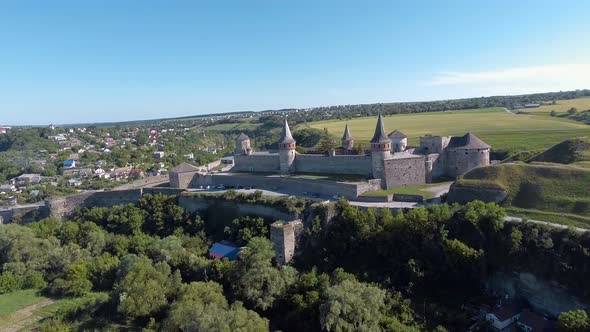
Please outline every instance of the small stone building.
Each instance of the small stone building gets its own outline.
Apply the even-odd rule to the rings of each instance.
[[[175,188],[186,189],[191,187],[191,183],[196,174],[200,169],[188,163],[182,163],[171,170],[169,174],[170,187]]]

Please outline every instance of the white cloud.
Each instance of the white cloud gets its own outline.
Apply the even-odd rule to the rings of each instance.
[[[428,82],[425,85],[433,87],[438,86],[443,86],[459,88],[462,87],[472,90],[487,92],[486,94],[512,94],[549,91],[570,90],[590,88],[590,64],[555,64],[553,65],[548,65],[528,67],[519,67],[490,71],[468,72],[447,71],[438,73]]]

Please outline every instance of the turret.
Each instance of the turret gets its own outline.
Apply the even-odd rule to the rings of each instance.
[[[250,143],[250,138],[242,132],[236,139],[235,144],[236,146],[235,151],[235,155],[241,155],[245,154],[247,155],[251,154],[252,151]]]
[[[374,135],[370,142],[371,147],[372,167],[373,178],[379,179],[383,179],[384,164],[384,160],[391,158],[391,141],[385,132],[383,121],[381,114],[379,115]]]
[[[285,118],[281,137],[279,144],[280,166],[280,171],[283,173],[287,173],[291,171],[295,160],[296,151],[295,153],[296,146],[296,142],[291,133],[287,120]]]
[[[344,152],[347,152],[353,150],[354,145],[354,141],[351,135],[347,124],[346,124],[344,133],[341,140],[342,144],[342,148]]]
[[[398,130],[395,130],[389,134],[388,137],[390,138],[392,146],[392,152],[404,152],[407,146],[407,135]]]

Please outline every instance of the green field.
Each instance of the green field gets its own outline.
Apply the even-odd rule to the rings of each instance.
[[[581,123],[560,118],[531,115],[513,115],[500,108],[488,108],[486,109],[469,110],[397,115],[384,117],[385,128],[389,132],[397,129],[409,135],[409,145],[418,145],[420,136],[429,134],[436,135],[462,135],[469,131],[491,145],[496,150],[514,151],[540,149],[547,148],[569,138],[590,135],[590,126]],[[352,135],[357,143],[367,145],[374,132],[377,117],[364,117],[347,120],[336,120],[312,122],[307,125],[313,128],[321,129],[326,128],[334,135],[340,135],[343,131],[346,123],[348,123]]]
[[[575,108],[579,111],[590,109],[590,98],[577,98],[579,99],[563,100],[558,100],[555,105],[544,105],[538,108],[525,109],[520,110],[528,114],[540,115],[549,116],[552,110],[556,111],[558,115],[567,113],[570,108]]]

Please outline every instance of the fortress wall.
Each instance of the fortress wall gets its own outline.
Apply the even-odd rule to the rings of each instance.
[[[371,156],[341,155],[334,156],[322,155],[297,154],[295,161],[295,168],[297,172],[316,173],[339,174],[351,174],[369,176],[372,174],[371,161]]]
[[[418,156],[418,157],[394,159],[385,160],[384,163],[385,167],[384,172],[385,184],[385,188],[389,189],[412,185],[421,184],[425,183],[426,176],[425,169],[425,160],[423,156]]]
[[[185,189],[176,188],[160,187],[147,187],[142,189],[142,195],[150,194],[152,195],[161,194],[169,196],[179,195],[181,193],[185,191]]]
[[[477,167],[489,165],[489,149],[475,149],[471,150],[457,149],[447,150],[447,173],[453,177],[458,177]]]
[[[139,201],[139,200],[143,194],[143,190],[141,188],[137,189],[121,190],[108,191],[96,192],[92,195],[87,198],[83,203],[84,207],[110,207],[115,205],[128,204],[133,204]]]
[[[246,172],[278,172],[280,169],[280,159],[278,154],[273,154],[263,155],[254,154],[250,155],[234,155],[234,166],[231,171]]]
[[[45,203],[45,207],[47,210],[47,215],[55,218],[62,219],[71,215],[77,208],[92,207],[110,207],[115,205],[128,204],[135,204],[145,194],[156,194],[160,193],[166,195],[176,195],[184,190],[173,188],[163,188],[153,187],[151,188],[143,188],[123,190],[102,191],[88,192],[70,196],[49,198]]]
[[[95,192],[88,192],[84,193],[70,196],[60,197],[53,197],[46,200],[46,206],[49,212],[50,216],[58,219],[62,219],[72,214],[78,207],[82,207],[86,206],[85,201]]]
[[[43,205],[36,206],[18,207],[13,207],[4,209],[0,209],[0,224],[6,223],[17,222],[30,222],[38,220],[45,218],[49,216],[49,210]]]

